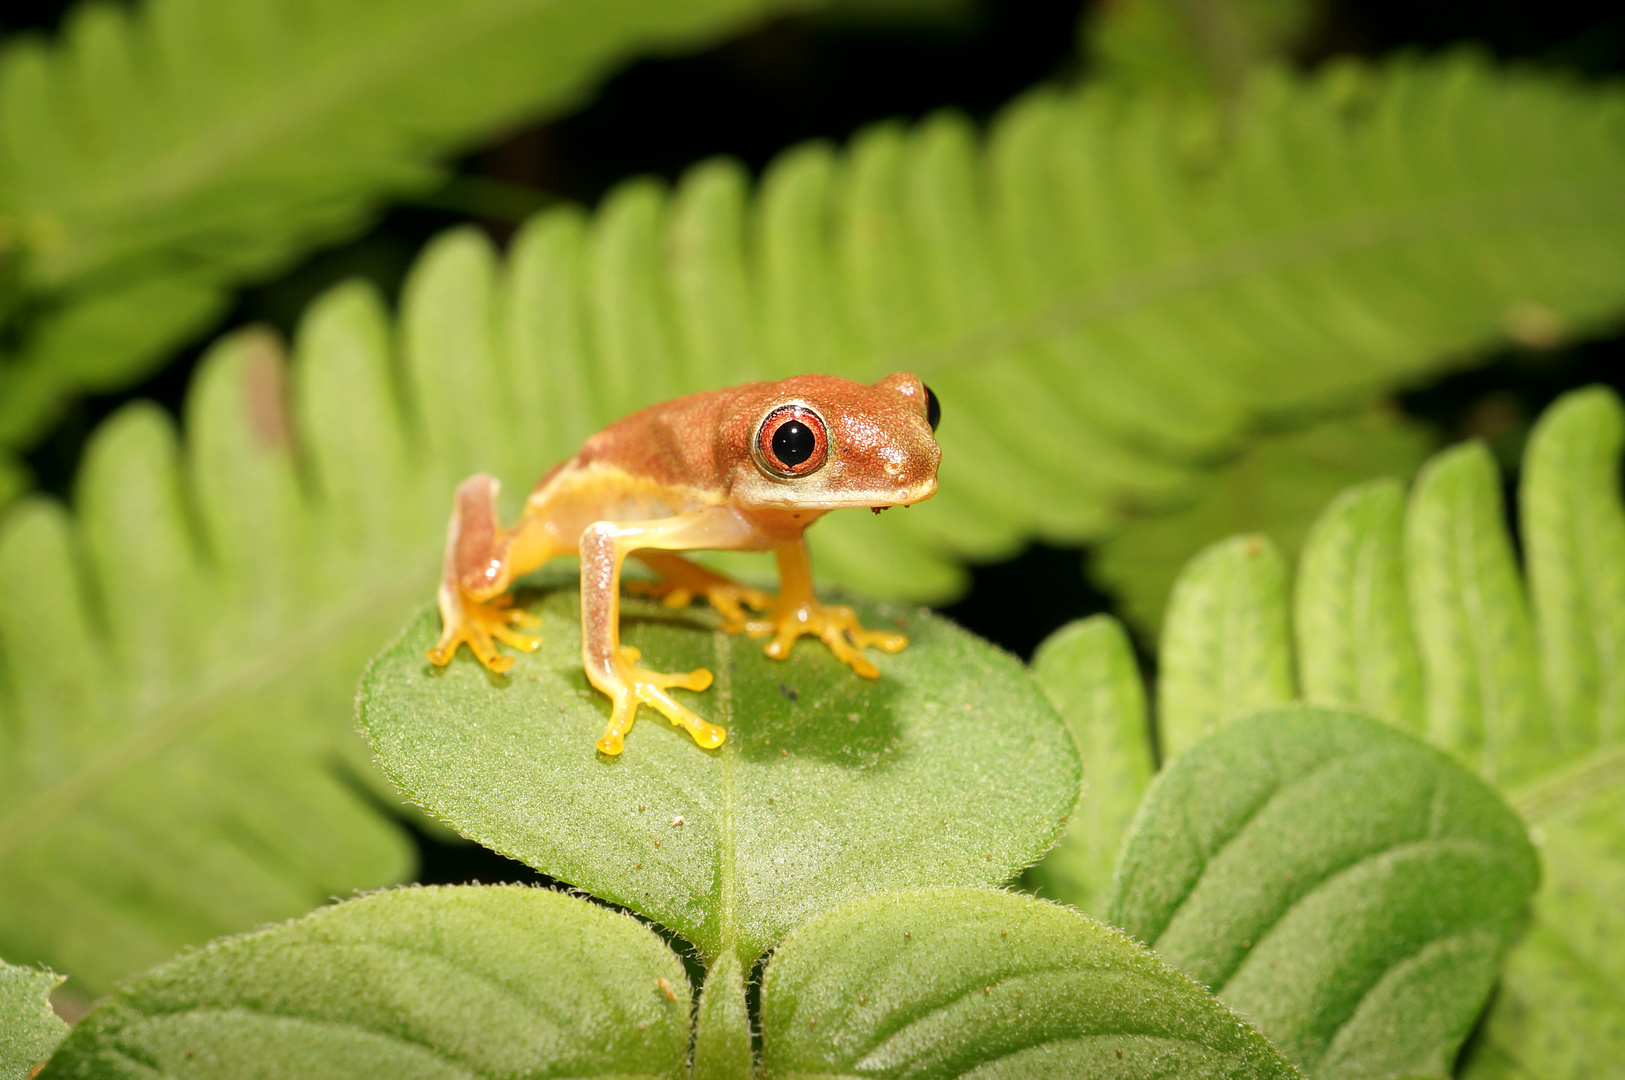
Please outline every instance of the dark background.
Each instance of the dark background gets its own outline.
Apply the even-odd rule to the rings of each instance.
[[[233,326],[265,321],[290,334],[304,306],[325,288],[353,274],[366,274],[393,297],[413,256],[434,233],[472,218],[505,243],[522,211],[554,198],[591,204],[628,175],[655,174],[674,180],[693,163],[725,153],[759,171],[777,152],[811,137],[843,142],[865,124],[953,107],[983,119],[1036,82],[1085,72],[1075,44],[1084,4],[1059,0],[983,0],[960,19],[937,25],[868,27],[804,18],[780,19],[705,53],[634,63],[605,84],[588,107],[563,119],[514,132],[462,159],[453,183],[425,204],[389,208],[369,231],[345,245],[315,253],[280,277],[242,291],[234,311],[159,374],[126,392],[77,402],[28,459],[42,487],[67,497],[85,440],[101,419],[132,397],[152,398],[177,413],[202,345]],[[1618,78],[1625,69],[1625,13],[1599,14],[1599,5],[1571,0],[1434,3],[1344,0],[1332,4],[1298,57],[1305,65],[1334,54],[1382,55],[1402,49],[1429,51],[1471,43],[1503,59],[1568,69],[1585,78]],[[1513,467],[1530,420],[1564,390],[1602,380],[1625,392],[1625,337],[1616,336],[1542,354],[1509,350],[1486,366],[1411,390],[1399,399],[1407,412],[1435,423],[1450,437],[1481,436]],[[962,624],[1025,658],[1050,631],[1073,618],[1110,608],[1110,599],[1091,589],[1080,572],[1082,550],[1036,545],[1011,561],[975,568],[970,595],[943,611]],[[533,871],[473,845],[447,845],[419,836],[424,882],[541,880]],[[55,0],[9,0],[0,16],[0,29],[53,32],[69,5]]]

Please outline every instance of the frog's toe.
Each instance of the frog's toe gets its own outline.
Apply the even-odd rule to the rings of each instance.
[[[709,688],[713,680],[712,672],[704,668],[675,673],[657,672],[635,666],[642,655],[637,648],[622,645],[618,685],[607,690],[613,703],[610,719],[605,732],[596,745],[602,753],[613,756],[623,752],[625,735],[633,724],[638,706],[644,704],[651,706],[668,718],[674,725],[688,732],[697,745],[710,750],[718,746],[727,738],[725,729],[709,723],[672,697],[666,690],[676,687],[698,692]]]
[[[746,628],[756,635],[772,634],[773,638],[763,649],[773,659],[788,659],[796,639],[804,635],[815,636],[822,640],[835,656],[864,678],[878,678],[879,670],[861,651],[869,647],[877,647],[888,653],[896,653],[907,646],[909,640],[902,634],[864,629],[853,608],[837,605],[809,604],[763,619],[750,621]]]
[[[445,627],[437,644],[426,653],[435,665],[442,666],[450,662],[461,644],[467,644],[474,655],[487,669],[499,674],[507,672],[514,665],[514,658],[499,652],[496,646],[498,641],[528,652],[541,648],[542,639],[520,632],[515,628],[540,626],[540,620],[524,611],[511,608],[511,597],[504,596],[488,602],[464,601],[461,618],[454,624]]]

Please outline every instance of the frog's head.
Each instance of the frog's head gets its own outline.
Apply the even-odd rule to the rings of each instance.
[[[722,451],[735,459],[731,496],[742,503],[770,507],[825,510],[849,507],[884,507],[913,504],[934,494],[940,451],[933,434],[940,414],[937,399],[918,377],[908,373],[892,373],[871,386],[824,375],[806,375],[744,388],[728,420],[721,425]]]

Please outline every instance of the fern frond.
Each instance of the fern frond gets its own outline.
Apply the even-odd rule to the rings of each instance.
[[[440,237],[414,267],[395,327],[369,289],[347,285],[315,304],[299,333],[285,416],[276,348],[254,333],[218,345],[192,387],[184,449],[153,410],[130,409],[99,431],[72,519],[47,502],[29,502],[0,529],[0,770],[0,956],[48,961],[95,985],[196,942],[401,873],[401,841],[341,783],[335,763],[358,760],[348,716],[355,672],[391,628],[431,594],[450,490],[478,469],[507,479],[510,514],[529,482],[610,419],[687,390],[814,369],[868,379],[904,367],[924,375],[943,398],[941,493],[913,511],[832,517],[811,533],[825,577],[890,595],[945,596],[959,585],[959,559],[1005,553],[1034,533],[1073,541],[1099,535],[1134,513],[1176,503],[1261,420],[1358,401],[1500,338],[1508,306],[1528,302],[1578,330],[1615,313],[1625,296],[1623,96],[1457,59],[1258,83],[1223,126],[1202,106],[1095,91],[1042,93],[1012,107],[983,144],[955,117],[872,130],[843,152],[817,144],[793,150],[769,170],[754,198],[738,165],[701,166],[673,194],[646,180],[621,188],[593,215],[562,208],[529,222],[503,259],[472,229]],[[93,849],[84,838],[112,834],[118,850]]]
[[[570,106],[606,68],[636,50],[674,48],[713,38],[767,12],[804,6],[817,0],[628,0],[562,3],[551,0],[479,0],[454,5],[425,0],[149,0],[133,9],[94,1],[75,7],[57,44],[26,37],[9,43],[0,59],[0,255],[20,262],[22,277],[21,348],[0,362],[0,445],[16,445],[36,434],[63,396],[79,389],[107,390],[123,384],[223,311],[233,285],[272,272],[306,250],[355,231],[390,197],[429,190],[444,177],[442,158],[526,117]]]

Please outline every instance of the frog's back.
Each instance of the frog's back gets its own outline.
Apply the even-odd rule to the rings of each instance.
[[[726,476],[732,461],[724,461],[717,434],[721,420],[731,412],[741,395],[764,384],[748,384],[720,390],[708,391],[653,405],[616,421],[589,437],[575,456],[554,467],[537,484],[529,500],[534,505],[543,505],[568,518],[587,520],[647,520],[727,501]]]

